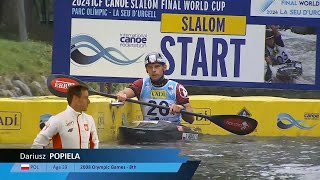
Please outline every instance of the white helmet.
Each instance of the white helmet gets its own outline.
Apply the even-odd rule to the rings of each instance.
[[[145,66],[147,66],[149,64],[155,63],[166,64],[166,60],[161,53],[153,52],[151,53],[149,53],[145,58]]]

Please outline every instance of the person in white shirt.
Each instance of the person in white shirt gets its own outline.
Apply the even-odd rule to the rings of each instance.
[[[32,145],[31,149],[42,149],[48,145],[52,139],[54,149],[78,149],[99,148],[99,141],[95,124],[93,117],[83,112],[86,111],[90,102],[89,98],[88,87],[81,85],[73,85],[68,88],[68,93],[67,97],[68,105],[66,110],[56,115],[49,118],[45,125],[35,139]]]

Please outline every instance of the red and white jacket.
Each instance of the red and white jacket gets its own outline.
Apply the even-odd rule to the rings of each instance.
[[[81,113],[77,112],[68,105],[66,110],[54,116],[50,117],[50,119],[46,122],[46,126],[42,129],[35,139],[32,145],[31,149],[42,149],[49,144],[52,138],[53,144],[53,148],[58,149],[78,149],[99,148],[99,142],[95,124],[93,117],[85,113]]]

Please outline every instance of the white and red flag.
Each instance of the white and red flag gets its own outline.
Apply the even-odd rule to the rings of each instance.
[[[21,164],[21,170],[30,170],[30,165],[28,164]]]

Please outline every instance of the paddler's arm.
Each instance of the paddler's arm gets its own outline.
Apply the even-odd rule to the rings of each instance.
[[[127,98],[131,98],[135,97],[135,95],[134,91],[130,88],[126,88],[120,91],[116,94],[118,100],[122,102],[125,101],[126,101]]]
[[[120,91],[115,95],[117,95],[117,99],[122,102],[126,100],[128,98],[138,97],[140,96],[141,88],[142,90],[143,79],[139,79],[135,81],[126,88],[121,91]]]
[[[181,105],[173,104],[170,108],[170,113],[179,113],[183,110],[184,111],[193,112],[190,103],[185,103],[187,104]],[[192,115],[184,114],[180,114],[182,115],[182,119],[191,124],[192,124],[194,120],[194,116]]]
[[[270,25],[270,27],[275,35],[277,37],[281,35],[281,34],[278,30],[278,28],[274,25]]]
[[[193,115],[183,114],[182,115],[182,119],[191,124],[194,122],[194,117]],[[184,106],[184,110],[189,112],[193,112],[192,108],[190,103],[185,104],[182,106]]]

